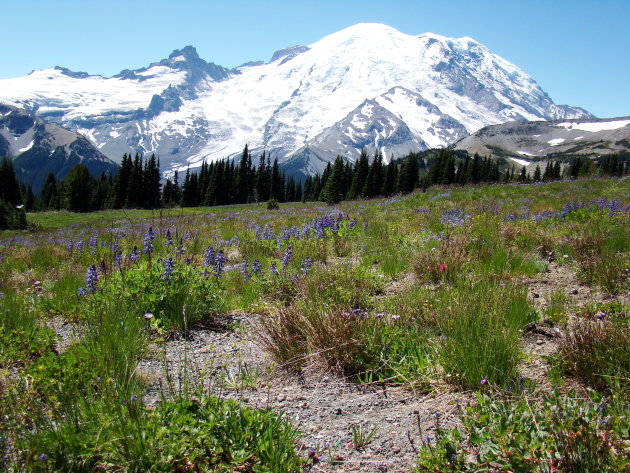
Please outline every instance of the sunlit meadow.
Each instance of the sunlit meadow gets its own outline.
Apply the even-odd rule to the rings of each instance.
[[[325,369],[359,382],[395,385],[423,391],[479,392],[479,404],[462,414],[462,429],[443,431],[437,442],[422,446],[417,471],[621,471],[628,466],[628,401],[630,390],[630,329],[627,297],[630,274],[630,180],[590,179],[551,183],[432,189],[393,198],[346,202],[334,207],[314,203],[285,205],[269,211],[264,204],[208,208],[75,214],[58,211],[29,215],[30,231],[0,234],[0,470],[13,472],[188,471],[290,472],[307,470],[317,459],[298,448],[300,432],[276,411],[256,410],[200,388],[174,390],[160,383],[160,403],[149,405],[144,400],[148,383],[135,370],[150,343],[166,343],[202,323],[210,327],[216,318],[233,312],[258,319],[256,339],[279,368],[295,374],[315,360]],[[548,361],[559,391],[545,397],[519,369],[525,357],[521,341],[527,327],[540,322],[561,330],[560,350]],[[607,303],[578,308],[560,291],[544,311],[534,304],[526,281],[544,274],[551,260],[574,271],[580,283],[610,297]],[[76,330],[69,344],[61,350],[51,323],[56,320],[71,321]],[[591,395],[579,397],[563,388],[569,378]],[[504,424],[512,415],[524,419],[509,431]]]

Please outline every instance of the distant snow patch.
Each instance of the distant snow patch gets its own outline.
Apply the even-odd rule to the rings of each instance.
[[[536,157],[536,155],[525,151],[517,151],[519,154],[532,157]]]
[[[574,140],[579,140],[583,138],[583,136],[577,136],[579,137],[575,137]]]
[[[31,141],[30,144],[23,148],[19,149],[19,151],[17,152],[21,153],[27,151],[31,149],[34,143],[34,141]]]
[[[557,139],[552,139],[546,142],[552,146],[557,146],[563,143],[563,142],[567,140],[564,138],[555,138]]]
[[[616,121],[594,122],[586,122],[582,123],[578,122],[567,122],[558,124],[557,127],[564,128],[568,130],[578,130],[592,132],[606,131],[618,129],[626,126],[630,124],[630,120],[614,120]]]
[[[526,166],[530,164],[530,161],[528,161],[524,159],[513,157],[509,158],[511,159],[521,166]]]

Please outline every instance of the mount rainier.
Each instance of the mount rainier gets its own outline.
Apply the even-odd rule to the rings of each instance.
[[[293,170],[305,173],[320,172],[338,153],[355,160],[361,148],[381,150],[386,157],[448,145],[488,125],[517,121],[592,118],[591,114],[581,108],[555,104],[529,75],[471,38],[448,38],[435,34],[407,35],[383,24],[358,24],[328,36],[309,46],[295,46],[274,53],[269,62],[251,62],[231,70],[202,60],[191,45],[175,51],[168,58],[138,70],[126,70],[110,78],[58,67],[34,71],[26,77],[0,80],[0,102],[27,109],[40,117],[81,133],[106,156],[119,162],[124,152],[156,153],[160,158],[163,171],[198,167],[203,162],[239,155],[246,143],[254,154],[266,151]]]

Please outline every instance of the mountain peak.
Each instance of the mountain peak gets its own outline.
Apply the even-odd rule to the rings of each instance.
[[[179,61],[199,61],[200,58],[195,47],[191,45],[188,45],[181,49],[175,49],[169,56],[168,60]]]

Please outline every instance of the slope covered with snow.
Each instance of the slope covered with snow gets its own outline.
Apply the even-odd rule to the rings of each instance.
[[[282,161],[305,153],[317,155],[325,161],[341,153],[354,159],[362,146],[381,149],[385,156],[447,145],[485,126],[516,120],[567,119],[592,116],[582,109],[555,105],[530,76],[470,38],[449,38],[434,34],[408,35],[382,24],[359,24],[330,35],[309,46],[296,46],[276,52],[268,63],[250,63],[231,71],[201,60],[191,46],[175,52],[168,58],[139,71],[126,71],[112,78],[73,73],[61,68],[35,72],[25,78],[0,80],[0,100],[26,107],[84,134],[105,154],[117,160],[125,151],[155,152],[161,157],[162,167],[181,168],[240,153],[246,143],[255,153],[264,149]]]

